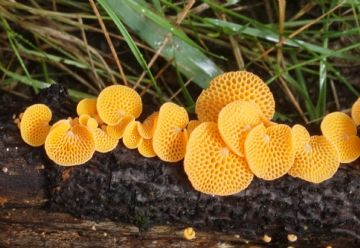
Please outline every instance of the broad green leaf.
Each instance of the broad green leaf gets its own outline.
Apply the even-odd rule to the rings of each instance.
[[[210,80],[215,76],[222,73],[221,69],[215,65],[213,61],[206,56],[190,38],[186,36],[186,34],[174,26],[161,16],[150,10],[149,6],[144,1],[136,0],[124,0],[120,1],[116,0],[100,0],[106,3],[121,20],[125,24],[136,34],[151,47],[156,50],[162,45],[164,40],[170,32],[172,36],[160,54],[169,61],[173,61],[173,65],[177,66],[179,71],[201,87],[206,88]]]

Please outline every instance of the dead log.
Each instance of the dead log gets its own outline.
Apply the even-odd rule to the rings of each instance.
[[[113,152],[106,154],[96,154],[92,160],[85,165],[69,168],[56,166],[46,156],[42,148],[31,148],[23,143],[16,128],[11,119],[13,114],[19,112],[27,103],[21,103],[3,95],[0,106],[0,147],[3,152],[0,155],[0,196],[5,209],[0,212],[0,230],[9,234],[13,238],[25,232],[44,241],[52,238],[40,238],[41,230],[50,232],[70,240],[70,235],[76,235],[65,225],[73,223],[70,216],[55,214],[55,212],[66,212],[81,219],[74,227],[78,232],[89,232],[81,223],[89,223],[83,219],[94,220],[102,224],[107,220],[135,225],[141,234],[127,243],[135,245],[141,237],[158,225],[175,226],[177,231],[186,226],[191,226],[209,233],[215,231],[223,233],[216,236],[215,240],[228,240],[233,244],[244,244],[244,240],[248,240],[251,244],[263,244],[262,239],[264,233],[272,237],[271,245],[276,246],[290,244],[287,238],[287,234],[295,234],[298,239],[294,246],[323,247],[330,245],[337,247],[358,247],[360,240],[360,174],[358,170],[346,165],[342,166],[332,179],[318,185],[311,184],[288,176],[269,182],[255,179],[248,189],[238,194],[227,197],[210,196],[194,191],[184,172],[181,164],[168,164],[156,159],[147,159],[140,156],[136,151],[128,150],[121,145]],[[69,106],[67,97],[50,97],[45,90],[37,101],[46,101],[57,115],[65,115],[71,112],[62,106]],[[21,214],[20,208],[30,212],[29,206],[42,206],[46,211],[34,210],[33,217],[3,217],[10,209],[15,208],[16,216]],[[162,240],[169,242],[176,240],[173,247],[181,243],[171,230],[163,234],[154,234],[152,241]],[[56,103],[49,102],[49,97]],[[57,221],[64,225],[56,225]],[[54,89],[51,94],[57,94]],[[21,244],[12,241],[14,245]],[[42,215],[47,216],[44,221]],[[63,221],[55,218],[64,218]],[[108,232],[114,227],[109,227]],[[0,245],[6,246],[6,242]]]

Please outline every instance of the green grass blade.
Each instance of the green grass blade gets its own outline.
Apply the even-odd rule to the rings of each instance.
[[[145,60],[137,46],[125,27],[122,22],[116,14],[113,9],[108,3],[108,1],[104,0],[97,0],[106,11],[112,19],[125,39],[128,45],[138,62],[147,73],[151,80],[160,100],[163,101],[163,95],[162,91],[158,85],[149,68]]]
[[[10,71],[5,68],[0,64],[0,70],[6,75],[10,78],[26,85],[33,87],[39,90],[39,89],[43,89],[49,87],[51,84],[37,80],[24,76],[22,76],[16,73]],[[77,101],[82,99],[85,98],[94,98],[94,96],[76,90],[70,89],[68,89],[69,94],[73,99]]]
[[[191,45],[186,41],[175,35],[174,34],[160,54],[169,61],[174,61],[173,65],[177,65],[180,72],[188,78],[192,78],[194,82],[202,88],[206,88],[211,79],[222,72],[220,68],[215,65],[213,61],[208,58],[201,50],[196,47]],[[147,43],[154,49],[158,49],[162,44],[165,38],[169,33],[169,29],[165,28],[146,16],[142,11],[145,7],[137,9],[133,8],[135,5],[129,2],[135,2],[128,0],[124,0],[120,2],[116,0],[102,0],[98,2],[106,3],[127,26],[143,40]]]
[[[216,19],[208,18],[204,18],[205,22],[221,29],[228,34],[243,34],[254,37],[264,39],[268,41],[276,43],[279,42],[279,33],[275,32],[270,29],[258,29],[249,27],[245,25],[237,24],[226,21]],[[326,48],[300,40],[296,39],[287,39],[284,43],[284,45],[301,48],[324,55],[329,56],[337,57],[349,60],[351,59],[358,60],[358,57],[345,54]]]

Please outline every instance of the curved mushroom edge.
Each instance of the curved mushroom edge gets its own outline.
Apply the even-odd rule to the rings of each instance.
[[[273,161],[266,158],[264,164],[256,163],[253,153],[246,149],[246,144],[255,151],[257,145],[249,139],[254,139],[254,129],[262,130],[255,141],[270,153],[265,156],[272,157],[277,151],[272,147],[281,147],[285,144],[277,144],[276,136],[269,134],[277,127],[286,126],[272,121],[272,117],[275,110],[275,102],[268,86],[255,74],[243,71],[225,73],[214,78],[210,83],[208,89],[204,89],[197,100],[196,111],[198,119],[189,120],[187,112],[184,108],[173,103],[164,103],[158,112],[148,115],[142,123],[138,119],[142,111],[141,97],[135,90],[125,86],[109,86],[102,90],[97,99],[84,99],[79,102],[76,109],[78,116],[51,122],[51,110],[45,105],[35,104],[28,107],[14,122],[20,130],[22,139],[28,144],[34,146],[45,146],[48,156],[59,166],[73,166],[83,164],[90,160],[95,152],[107,153],[115,149],[121,138],[128,149],[137,149],[142,156],[149,158],[157,157],[167,162],[174,162],[184,159],[190,161],[189,154],[194,151],[188,147],[189,139],[199,154],[212,163],[223,160],[224,154],[242,162],[248,171],[248,177],[256,176],[265,180],[272,180],[286,174],[313,183],[320,183],[331,178],[335,174],[339,164],[352,162],[360,156],[360,139],[356,131],[360,121],[360,98],[353,104],[351,117],[341,112],[330,113],[325,116],[321,124],[322,136],[311,136],[304,126],[297,124],[291,128],[287,127],[287,155],[279,159],[286,159],[287,166],[280,172],[266,161]],[[64,144],[69,141],[74,142],[71,135],[80,135],[81,141],[88,146],[82,160],[74,161],[57,161],[54,155],[57,144]],[[203,123],[212,122],[211,126],[217,130],[217,142],[221,142],[223,148],[218,151],[216,149],[209,154],[209,144],[201,144],[202,137],[193,137],[193,133],[198,135]],[[321,164],[324,149],[332,154],[328,162],[333,168],[314,173],[313,161]],[[266,171],[270,169],[279,175],[267,178],[259,175],[259,171]],[[209,190],[203,190],[198,186],[193,187],[202,193],[209,194]],[[117,101],[120,95],[130,93],[121,102]],[[195,176],[188,174],[190,170],[185,168],[185,172],[189,178]],[[221,192],[217,195],[232,195]],[[207,166],[209,170],[217,164]],[[204,171],[210,175],[215,171]],[[199,140],[200,144],[195,144],[195,139]],[[220,175],[217,180],[225,180]],[[231,94],[225,91],[230,87]],[[72,153],[68,157],[77,157]],[[56,146],[50,146],[51,141]],[[276,161],[281,164],[285,161]],[[206,177],[205,173],[200,177]],[[215,183],[221,185],[221,181]]]

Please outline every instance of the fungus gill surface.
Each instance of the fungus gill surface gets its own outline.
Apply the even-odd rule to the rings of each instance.
[[[188,137],[189,135],[189,138],[192,132],[197,126],[201,124],[201,121],[197,120],[190,120],[187,126]]]
[[[142,102],[141,98],[138,93],[134,90],[128,87],[121,85],[113,85],[107,87],[99,94],[96,105],[97,111],[101,119],[107,124],[113,126],[119,124],[122,119],[126,116],[130,116],[135,118],[139,117],[142,111]]]
[[[42,104],[35,104],[28,107],[25,111],[21,117],[20,126],[20,130],[21,136],[24,141],[31,146],[37,147],[43,145],[51,127],[49,123],[52,117],[52,113],[50,109],[46,105]]]
[[[304,126],[297,124],[292,127],[292,134],[294,150],[295,154],[302,151],[305,145],[307,145],[310,141],[310,135],[306,128]]]
[[[227,145],[223,141],[218,130],[216,123],[210,122],[204,122],[194,129],[189,139],[184,160],[184,169],[192,185],[196,190],[207,194],[216,195],[229,195],[237,193],[248,187],[253,178],[253,174],[250,170],[246,162],[245,158],[240,157],[228,149]]]
[[[325,116],[325,117],[321,123],[321,129],[322,133],[335,147],[339,154],[339,158],[341,163],[349,163],[355,160],[359,157],[360,153],[360,139],[357,135],[357,128],[355,122],[347,115],[341,112],[334,112]]]
[[[281,124],[274,125],[267,128],[261,123],[250,131],[245,141],[245,151],[246,159],[252,172],[258,177],[267,180],[274,180],[286,174],[294,163],[294,154],[291,128],[287,125]]]
[[[358,98],[352,106],[351,111],[351,116],[354,121],[356,125],[360,125],[360,98]]]
[[[231,102],[238,100],[248,101],[256,103],[266,118],[271,119],[275,112],[275,102],[273,96],[268,87],[259,77],[252,73],[244,71],[239,71],[235,72],[228,72],[215,77],[210,83],[209,87],[202,91],[196,102],[195,111],[200,121],[210,121],[217,122],[219,111],[226,105]]]
[[[112,126],[108,125],[106,129],[106,131],[108,134],[110,136],[115,139],[121,139],[123,136],[125,129],[129,123],[133,121],[134,119],[134,117],[130,116],[126,116],[121,119],[121,121],[116,125]]]
[[[68,122],[64,121],[59,123],[55,128],[53,128],[46,138],[45,145],[45,149],[46,153],[50,159],[59,165],[66,166],[79,165],[84,163],[91,159],[92,156],[95,151],[95,143],[94,136],[90,130],[86,127],[81,125],[76,124],[72,126],[68,120]]]
[[[137,121],[131,121],[126,127],[124,131],[123,138],[123,142],[126,148],[133,149],[137,148],[142,138],[139,133],[137,128],[139,124],[139,122]]]
[[[231,150],[235,153],[240,156],[244,156],[244,147],[245,139],[249,131],[255,126],[261,123],[261,119],[258,113],[259,110],[257,105],[251,102],[243,101],[235,101],[228,104],[220,111],[218,118],[218,126],[220,134],[224,141]]]
[[[156,128],[154,133],[153,140],[153,148],[156,154],[161,160],[169,162],[176,162],[182,160],[184,157],[186,148],[187,140],[187,134],[186,127],[189,121],[188,115],[185,109],[171,102],[167,102],[162,105],[160,109]]]
[[[146,118],[143,122],[138,124],[138,131],[142,138],[147,139],[151,139],[153,136],[155,130],[158,117],[159,116],[159,112],[154,112]]]
[[[91,130],[94,136],[95,146],[95,150],[101,153],[104,153],[109,152],[116,148],[117,145],[119,141],[119,139],[115,139],[110,136],[106,133],[106,126],[104,125],[100,127],[102,128],[96,128]]]
[[[336,172],[340,164],[339,157],[337,152],[334,146],[323,136],[311,136],[309,141],[300,148],[300,146],[296,150],[294,163],[288,173],[291,176],[300,178],[309,182],[316,183],[320,183],[332,177]]]

